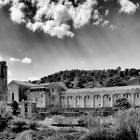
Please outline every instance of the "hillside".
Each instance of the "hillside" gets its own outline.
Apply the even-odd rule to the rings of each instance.
[[[38,81],[32,81],[32,83],[39,83],[56,82],[64,82],[67,88],[85,88],[102,87],[106,87],[119,86],[123,86],[127,85],[127,83],[132,77],[136,77],[140,75],[140,69],[133,69],[135,68],[129,69],[121,70],[121,67],[119,67],[115,69],[99,70],[77,70],[79,69],[73,70],[68,70],[62,71],[46,76],[42,78]]]

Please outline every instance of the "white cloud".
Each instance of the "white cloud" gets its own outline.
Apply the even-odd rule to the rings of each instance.
[[[69,13],[71,15],[73,22],[75,28],[79,28],[89,23],[90,19],[91,19],[92,15],[93,6],[97,4],[97,1],[93,0],[87,0],[86,2],[80,5],[76,8],[72,7],[70,8]]]
[[[8,61],[13,62],[20,62],[20,59],[19,59],[12,57],[8,59],[10,60]]]
[[[25,7],[23,3],[17,2],[15,3],[14,3],[12,7],[10,9],[11,12],[10,15],[12,21],[19,24],[24,22],[24,18],[25,16],[22,10],[23,8],[24,10],[24,6]]]
[[[70,18],[71,20],[70,14],[69,16],[68,10],[66,6],[61,4],[58,4],[54,9],[54,19],[58,24],[63,23],[69,20]]]
[[[100,5],[100,1],[96,0],[85,0],[81,2],[81,1],[74,0],[75,5],[73,5],[71,1],[67,0],[59,0],[56,2],[49,0],[33,0],[29,1],[28,5],[25,1],[21,2],[20,0],[0,0],[0,7],[2,7],[9,4],[10,10],[10,16],[12,21],[18,24],[24,23],[26,27],[30,30],[34,32],[38,30],[42,31],[46,34],[48,34],[51,36],[56,36],[59,38],[63,38],[64,36],[73,37],[74,33],[71,31],[71,27],[77,29],[89,24],[91,20],[95,26],[101,25],[103,27],[108,27],[113,23],[110,23],[109,14],[113,11],[110,11],[110,8],[105,6],[105,7],[101,6],[103,10],[105,8],[104,12],[99,11],[101,7]],[[129,0],[115,0],[119,3],[120,7],[119,11],[120,11],[121,14],[123,12],[127,14],[131,14],[135,13],[139,5],[134,3]],[[22,61],[20,62],[26,63],[26,58],[25,61],[20,60]],[[110,0],[104,0],[104,2],[108,2]],[[27,63],[31,63],[31,62],[27,60]],[[115,7],[118,7],[117,3]],[[35,11],[32,10],[35,9]]]
[[[8,59],[10,60],[8,61],[13,62],[20,62],[26,64],[30,64],[32,61],[30,58],[26,57],[21,60],[17,58],[12,57]]]
[[[136,5],[132,2],[128,0],[119,0],[119,2],[121,6],[120,12],[122,12],[126,13],[131,14],[135,13],[138,7],[138,5]]]
[[[0,0],[0,7],[7,5],[10,1],[11,0]]]
[[[26,57],[20,61],[23,63],[30,64],[32,61],[30,58]]]
[[[40,79],[34,76],[32,76],[28,78],[27,81],[35,81]]]

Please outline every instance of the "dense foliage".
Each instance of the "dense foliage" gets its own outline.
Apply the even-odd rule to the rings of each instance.
[[[12,131],[12,132],[19,133],[25,130],[29,130],[29,129],[33,130],[37,130],[37,127],[40,125],[35,121],[33,121],[25,120],[21,118],[16,118],[12,120],[11,123],[10,127]]]
[[[13,101],[11,105],[12,107],[12,111],[13,115],[17,115],[18,113],[18,102],[17,101]]]
[[[113,106],[114,111],[122,110],[131,108],[131,105],[126,98],[118,98],[115,102],[115,104]]]
[[[140,69],[133,69],[135,68],[129,69],[121,70],[121,68],[119,67],[115,69],[99,70],[69,70],[61,71],[57,73],[51,74],[53,75],[46,76],[42,78],[38,81],[33,81],[33,83],[38,83],[55,82],[64,82],[67,88],[85,88],[102,87],[106,87],[119,86],[123,86],[127,85],[127,83],[132,77],[136,77],[139,76],[140,72]]]

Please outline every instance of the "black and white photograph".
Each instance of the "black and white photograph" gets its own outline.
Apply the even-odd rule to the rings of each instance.
[[[0,0],[0,140],[140,140],[140,0]]]

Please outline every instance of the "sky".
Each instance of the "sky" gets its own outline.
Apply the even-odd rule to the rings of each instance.
[[[140,56],[140,23],[139,6],[135,4],[136,7],[131,8],[121,7],[119,12],[117,13],[113,10],[114,13],[109,12],[108,16],[109,20],[105,19],[102,20],[102,24],[97,25],[97,21],[93,23],[89,21],[85,21],[80,19],[79,23],[73,19],[73,26],[71,27],[71,22],[64,25],[70,27],[72,28],[66,28],[62,30],[57,31],[53,29],[45,30],[44,25],[40,28],[43,30],[38,30],[38,27],[35,28],[35,24],[29,27],[32,29],[26,28],[28,24],[24,22],[20,23],[17,23],[17,20],[13,22],[13,18],[7,7],[0,8],[0,60],[6,60],[8,67],[8,81],[15,80],[19,80],[24,81],[29,80],[35,80],[53,73],[68,69],[68,70],[75,69],[93,70],[94,69],[113,69],[119,66],[123,69],[128,68],[140,68],[140,64],[139,60]],[[54,21],[60,19],[62,23],[62,16],[60,16],[65,10],[59,11],[60,7],[59,7],[57,12],[60,13]],[[64,19],[67,20],[64,15],[63,18],[63,22],[65,22]],[[111,9],[116,9],[111,6]],[[88,18],[87,16],[89,13],[85,16]],[[90,9],[90,6],[87,8]]]

